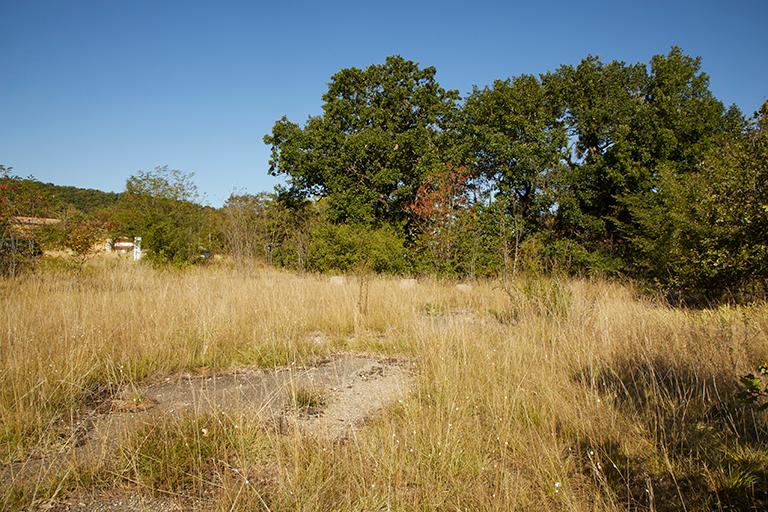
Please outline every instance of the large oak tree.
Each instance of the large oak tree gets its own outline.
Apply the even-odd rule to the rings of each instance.
[[[309,119],[303,126],[283,118],[276,122],[271,133],[263,138],[272,148],[269,173],[276,176],[285,175],[288,179],[287,193],[300,197],[327,197],[329,219],[333,222],[373,224],[383,222],[401,226],[408,218],[407,206],[412,203],[424,176],[436,168],[441,161],[447,141],[446,130],[457,108],[458,92],[443,89],[435,79],[436,69],[431,67],[421,68],[415,63],[392,55],[382,65],[373,65],[365,69],[352,68],[344,69],[334,75],[323,98],[323,114]]]

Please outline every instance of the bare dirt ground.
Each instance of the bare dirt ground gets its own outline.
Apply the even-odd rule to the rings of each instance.
[[[355,434],[367,419],[389,404],[405,398],[414,381],[414,365],[408,361],[357,354],[340,354],[307,367],[293,367],[270,370],[245,368],[224,372],[184,373],[158,379],[142,387],[127,389],[98,407],[78,427],[80,434],[69,451],[20,463],[3,471],[2,479],[40,478],[49,467],[76,458],[102,460],[129,435],[170,415],[183,417],[222,413],[233,416],[255,418],[283,433],[297,429],[307,435],[336,441]],[[189,508],[165,499],[108,493],[97,495],[82,495],[67,499],[61,510],[180,510]],[[295,398],[301,390],[308,390],[322,397],[322,405],[297,407]]]

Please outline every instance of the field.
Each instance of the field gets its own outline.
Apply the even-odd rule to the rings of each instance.
[[[639,293],[628,283],[527,276],[504,287],[490,280],[457,287],[455,282],[425,279],[413,283],[385,277],[371,277],[365,302],[355,275],[331,281],[328,276],[294,274],[256,266],[236,269],[222,264],[169,272],[115,260],[98,260],[78,275],[53,266],[14,280],[0,280],[0,509],[410,510],[753,510],[768,504],[768,417],[736,399],[738,379],[768,359],[768,305],[682,310]],[[272,413],[239,401],[190,408],[187,413],[153,400],[148,392],[176,383],[198,396],[189,383],[248,374],[252,379],[317,374],[346,357],[362,362],[350,375],[371,398],[337,431],[302,426],[329,416],[359,393],[300,384],[277,386]],[[127,421],[120,430],[105,430],[110,442],[98,449],[87,449],[100,422],[116,414],[152,421]],[[393,382],[391,398],[369,383]]]

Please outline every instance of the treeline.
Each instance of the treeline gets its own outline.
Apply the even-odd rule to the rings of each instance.
[[[523,75],[475,89],[465,98],[438,85],[435,68],[423,68],[396,55],[365,69],[347,68],[334,75],[323,98],[323,112],[300,125],[283,117],[264,140],[272,147],[270,174],[287,178],[287,185],[277,191],[278,203],[304,210],[302,232],[309,232],[309,240],[293,241],[291,263],[321,270],[365,264],[388,270],[482,276],[533,269],[581,274],[621,274],[640,278],[672,294],[691,299],[713,299],[728,294],[763,294],[768,282],[768,133],[768,105],[749,120],[734,106],[726,108],[710,91],[700,60],[674,48],[666,55],[654,56],[649,64],[605,63],[596,57],[537,76]],[[271,241],[268,257],[291,252]]]
[[[34,256],[41,254],[41,249],[70,249],[81,268],[87,258],[100,251],[106,238],[112,238],[141,236],[149,259],[156,263],[183,266],[200,261],[214,249],[221,250],[221,216],[215,209],[201,205],[201,196],[192,180],[192,175],[163,166],[150,171],[141,171],[128,178],[124,192],[118,194],[42,183],[32,178],[22,178],[13,174],[11,168],[0,165],[0,275],[15,274],[34,263]],[[27,228],[17,220],[19,216],[47,217],[58,219],[59,223]]]
[[[86,235],[141,236],[152,260],[185,266],[211,251],[228,253],[236,262],[257,258],[269,264],[310,271],[368,271],[461,276],[507,276],[520,272],[560,272],[579,275],[620,275],[638,278],[672,296],[691,301],[764,296],[768,285],[768,105],[748,119],[734,106],[726,107],[711,92],[700,61],[674,48],[666,55],[654,56],[649,63],[604,62],[594,56],[538,76],[522,75],[475,89],[465,98],[438,85],[435,70],[395,56],[365,69],[345,68],[333,76],[323,97],[322,113],[299,124],[282,117],[264,139],[271,148],[270,175],[285,177],[285,185],[268,194],[233,194],[221,209],[204,207],[190,175],[162,167],[130,177],[121,195],[55,188],[47,195],[55,204],[32,213],[68,210],[69,229],[85,226]],[[48,184],[26,185],[44,195]],[[58,241],[74,239],[66,232]]]
[[[69,210],[76,210],[89,214],[110,206],[116,203],[120,197],[120,193],[109,192],[93,189],[84,189],[79,187],[58,185],[51,183],[45,183],[31,178],[21,180],[18,192],[37,199],[31,202],[32,208],[27,211],[28,215],[44,217],[59,217],[63,215]]]

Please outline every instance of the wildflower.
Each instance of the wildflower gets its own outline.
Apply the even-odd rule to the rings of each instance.
[[[201,431],[203,435],[203,437],[206,437],[208,435],[209,431],[207,428],[202,428]]]
[[[554,483],[555,493],[558,493],[560,489],[562,486],[561,482],[558,481]]]

